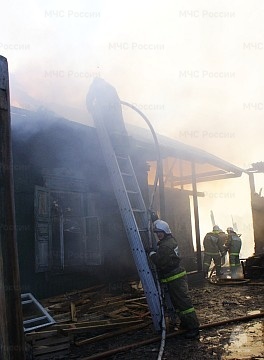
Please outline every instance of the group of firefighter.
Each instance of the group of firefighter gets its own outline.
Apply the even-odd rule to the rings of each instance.
[[[153,213],[154,219],[152,216],[153,226],[153,230],[158,239],[157,247],[150,250],[148,256],[155,265],[158,272],[160,282],[162,286],[165,286],[170,296],[171,301],[178,317],[180,321],[178,328],[185,330],[185,339],[199,339],[199,331],[200,324],[189,293],[186,269],[181,266],[178,243],[177,239],[173,236],[169,226],[165,221],[161,220]],[[221,266],[222,259],[228,252],[231,272],[231,277],[236,277],[237,270],[240,265],[239,255],[241,247],[241,240],[239,235],[230,227],[227,228],[227,233],[221,230],[216,224],[211,232],[207,233],[204,239],[204,252],[203,271],[207,279],[209,270],[212,260],[214,261],[216,270],[216,277],[222,277]]]
[[[204,249],[203,269],[205,278],[208,278],[209,274],[209,270],[212,260],[214,261],[216,277],[220,279],[223,274],[221,265],[225,263],[225,258],[228,253],[229,257],[229,263],[231,275],[231,279],[235,279],[239,277],[240,266],[240,262],[239,255],[241,248],[241,235],[237,234],[233,228],[229,227],[226,229],[227,233],[224,232],[218,225],[214,225],[212,232],[208,232],[205,236],[203,241]]]

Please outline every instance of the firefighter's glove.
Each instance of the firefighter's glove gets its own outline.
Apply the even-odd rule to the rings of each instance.
[[[152,222],[154,223],[155,221],[159,219],[158,215],[153,211],[151,210],[149,210],[150,217]]]
[[[149,256],[151,259],[151,255],[152,257],[155,253],[156,255],[156,252],[152,250],[152,251],[149,252]]]

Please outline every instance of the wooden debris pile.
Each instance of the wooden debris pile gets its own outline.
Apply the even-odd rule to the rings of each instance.
[[[109,287],[102,285],[73,292],[40,301],[42,305],[54,319],[56,323],[43,329],[26,334],[26,340],[31,350],[31,358],[40,360],[53,359],[61,359],[69,357],[70,350],[70,346],[81,346],[101,341],[112,337],[141,329],[151,324],[151,317],[142,288],[134,284],[130,284],[130,290],[122,293],[118,295],[114,295],[109,292]]]
[[[56,330],[41,330],[43,331],[34,332],[26,334],[26,349],[27,359],[47,360],[50,359],[69,359],[70,349],[72,339],[70,335],[61,334]]]

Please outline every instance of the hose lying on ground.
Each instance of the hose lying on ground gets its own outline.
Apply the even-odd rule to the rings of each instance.
[[[107,358],[121,352],[124,352],[129,351],[134,348],[151,344],[157,342],[161,340],[161,339],[160,335],[159,337],[155,337],[139,342],[131,344],[121,347],[113,349],[108,351],[93,355],[88,357],[82,358],[82,360],[95,360]],[[260,312],[260,313],[249,315],[221,321],[202,325],[201,324],[200,329],[207,329],[213,327],[224,325],[228,324],[233,322],[246,321],[259,318],[264,317],[264,312]],[[183,334],[186,331],[182,330],[179,330],[181,331],[174,332],[167,334],[166,339],[171,338],[175,336]]]

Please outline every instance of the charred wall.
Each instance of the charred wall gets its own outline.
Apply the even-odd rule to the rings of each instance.
[[[183,265],[185,266],[188,271],[192,271],[197,269],[196,260],[196,255],[194,251],[192,236],[192,226],[191,217],[190,200],[189,198],[190,194],[188,191],[170,188],[165,188],[165,208],[166,220],[169,224],[173,234],[178,242]],[[159,195],[157,191],[154,203],[154,208],[157,209],[159,208]]]
[[[13,108],[11,114],[13,149],[17,235],[22,292],[31,292],[36,296],[41,298],[101,283],[121,283],[125,280],[138,278],[137,273],[109,176],[103,158],[95,129],[87,126],[56,117],[44,111],[34,112]],[[166,207],[167,219],[179,242],[184,264],[188,270],[193,270],[193,252],[189,195],[182,191],[166,189]],[[131,150],[131,157],[145,203],[149,205],[148,166],[144,149],[140,146],[140,150],[133,144]]]
[[[117,204],[97,139],[95,129],[63,119],[57,118],[42,111],[34,113],[18,109],[12,109],[12,126],[15,196],[18,247],[22,292],[31,292],[40,297],[44,297],[82,287],[87,287],[99,282],[120,281],[126,277],[137,276],[127,239],[123,227]],[[49,190],[53,204],[56,194],[59,194],[60,202],[64,201],[66,210],[68,205],[63,194],[69,192],[74,200],[80,192],[85,198],[84,205],[86,218],[92,219],[96,217],[100,223],[101,260],[94,264],[85,258],[80,248],[75,252],[71,242],[76,240],[79,235],[77,226],[69,226],[68,229],[74,228],[72,232],[65,233],[65,242],[71,243],[67,255],[67,265],[63,270],[57,265],[61,255],[57,253],[53,235],[52,251],[50,248],[48,257],[53,267],[48,266],[45,271],[36,272],[36,250],[35,233],[36,217],[34,205],[36,201],[36,186]],[[91,196],[96,199],[91,206],[88,200]],[[87,238],[87,243],[97,244],[95,240]],[[91,255],[94,247],[89,245]],[[59,216],[52,218],[58,221]]]
[[[264,197],[260,196],[260,195],[256,193],[252,195],[252,202],[251,200],[252,210],[253,226],[254,230],[255,252],[255,254],[259,254],[264,253],[264,224],[263,220],[264,216]]]

